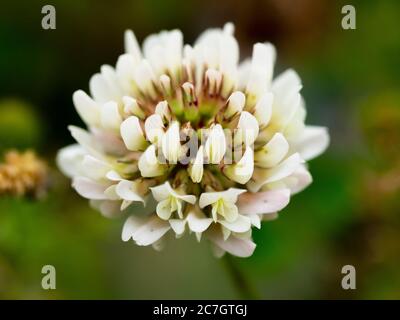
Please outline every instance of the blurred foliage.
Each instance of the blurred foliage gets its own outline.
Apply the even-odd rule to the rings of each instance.
[[[66,128],[68,124],[83,124],[72,106],[71,95],[77,89],[87,90],[89,77],[105,63],[113,64],[123,49],[122,37],[124,29],[133,28],[140,41],[148,34],[163,29],[180,28],[184,33],[186,42],[192,42],[203,29],[233,20],[241,47],[241,58],[249,56],[253,42],[269,40],[278,48],[277,71],[293,66],[302,77],[308,113],[307,123],[329,126],[332,142],[328,152],[309,164],[315,183],[295,197],[276,221],[264,223],[262,229],[253,231],[257,248],[252,258],[234,260],[262,298],[395,298],[400,299],[400,97],[398,91],[400,79],[399,1],[394,1],[352,0],[357,12],[357,30],[341,29],[341,8],[346,2],[302,0],[294,2],[277,0],[229,2],[205,0],[183,1],[119,1],[117,6],[105,1],[53,1],[57,11],[57,30],[45,31],[40,28],[40,9],[47,2],[35,0],[23,3],[11,1],[2,4],[0,15],[0,70],[0,154],[10,147],[38,149],[54,169],[54,156],[57,149],[72,141]],[[123,219],[109,220],[89,208],[87,201],[76,195],[69,186],[70,182],[53,169],[51,190],[45,199],[38,201],[21,198],[0,198],[0,298],[134,298],[240,298],[220,261],[212,257],[207,243],[197,244],[193,237],[170,241],[161,253],[120,241]],[[357,291],[346,291],[341,288],[341,267],[347,264],[355,265],[357,272]],[[47,264],[55,265],[57,272],[57,291],[41,290],[41,267]]]

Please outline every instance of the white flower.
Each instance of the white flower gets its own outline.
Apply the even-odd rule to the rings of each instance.
[[[61,149],[57,157],[57,163],[63,173],[72,178],[75,190],[106,217],[117,217],[136,205],[143,205],[142,212],[133,213],[125,222],[122,234],[123,241],[131,239],[139,245],[151,245],[157,250],[161,249],[164,236],[171,228],[177,237],[181,237],[187,228],[199,240],[205,238],[213,242],[215,255],[221,256],[226,252],[242,257],[251,256],[256,246],[251,238],[252,227],[261,228],[261,221],[275,219],[289,202],[291,195],[301,191],[313,181],[305,162],[321,154],[329,144],[327,128],[305,125],[306,109],[300,91],[302,87],[300,78],[294,70],[288,69],[273,80],[273,72],[276,55],[274,45],[267,43],[254,44],[252,57],[239,64],[239,46],[233,34],[234,26],[229,22],[221,29],[206,30],[193,45],[185,45],[180,30],[165,31],[149,36],[140,47],[132,30],[125,33],[125,53],[118,58],[115,68],[106,64],[89,81],[90,96],[80,89],[73,94],[73,104],[87,127],[87,131],[70,125],[70,131],[77,144]]]
[[[172,213],[176,211],[179,217],[182,218],[182,206],[184,201],[193,205],[196,201],[196,197],[194,195],[190,195],[180,194],[170,186],[168,181],[161,185],[151,188],[152,195],[158,203],[156,210],[158,216],[163,220],[167,220],[171,217]]]
[[[222,217],[229,222],[235,221],[239,214],[238,210],[235,204],[238,196],[242,193],[246,192],[246,190],[242,189],[231,188],[227,190],[220,192],[210,192],[202,193],[199,200],[200,209],[210,205],[212,206],[212,217],[214,221],[218,221],[218,215],[222,216]]]

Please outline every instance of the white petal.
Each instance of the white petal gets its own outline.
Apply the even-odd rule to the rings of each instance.
[[[238,215],[237,219],[233,222],[229,222],[224,220],[219,221],[220,224],[231,231],[234,232],[240,233],[248,231],[251,227],[251,222],[250,218],[242,215]]]
[[[266,183],[276,181],[288,176],[294,172],[304,160],[302,159],[298,153],[295,153],[282,162],[282,163],[275,167],[269,170],[269,176],[267,180],[265,181]]]
[[[162,175],[165,173],[166,169],[165,165],[159,163],[159,162],[156,155],[155,147],[154,145],[150,145],[140,157],[138,163],[138,167],[141,173],[142,177],[154,177]]]
[[[272,84],[272,90],[275,95],[282,97],[286,94],[291,92],[298,91],[301,86],[302,86],[300,77],[298,75],[293,69],[288,69],[279,75],[275,78]]]
[[[184,233],[185,229],[186,222],[185,220],[177,219],[170,219],[169,222],[171,226],[171,227],[178,237]]]
[[[240,91],[236,91],[231,94],[229,98],[227,103],[227,107],[224,114],[226,118],[230,118],[238,114],[243,110],[245,103],[245,97],[244,93]]]
[[[154,144],[162,143],[161,142],[162,137],[164,134],[164,129],[163,131],[164,126],[163,121],[160,115],[158,114],[153,114],[146,119],[145,124],[145,129],[147,140]]]
[[[213,220],[211,218],[207,218],[202,211],[198,210],[193,210],[188,213],[187,220],[189,228],[192,231],[198,233],[204,232],[211,224]]]
[[[144,150],[146,146],[146,141],[144,137],[143,132],[140,125],[139,119],[135,116],[131,116],[123,121],[120,128],[121,135],[124,142],[127,148],[132,151]]]
[[[285,138],[281,133],[276,133],[269,142],[258,151],[254,155],[255,165],[264,168],[271,168],[275,166],[285,157],[288,152],[289,148],[289,144]]]
[[[250,71],[249,78],[246,89],[246,91],[248,94],[248,103],[253,106],[268,88],[271,82],[273,73],[273,65],[274,67],[276,53],[273,45],[269,43],[264,44],[260,43],[254,44]]]
[[[231,165],[225,166],[223,171],[226,176],[230,179],[241,184],[246,184],[253,175],[254,165],[253,151],[251,147],[246,147],[246,150],[239,162],[235,164]]]
[[[104,104],[101,109],[101,125],[103,128],[118,131],[120,127],[122,120],[118,110],[118,105],[115,101],[111,101]]]
[[[140,119],[144,119],[145,118],[145,114],[144,112],[139,106],[136,100],[136,99],[133,98],[128,96],[124,96],[122,99],[124,104],[124,112],[129,115],[133,115],[139,117]]]
[[[89,199],[101,200],[105,200],[109,197],[104,193],[106,189],[107,189],[109,185],[107,185],[101,184],[90,179],[85,177],[75,177],[72,185],[75,190],[83,197]]]
[[[162,150],[163,154],[168,161],[173,164],[176,164],[178,160],[181,150],[180,138],[179,123],[175,121],[169,127],[166,133],[162,138]]]
[[[95,126],[99,125],[100,121],[100,108],[97,103],[82,90],[74,91],[73,98],[73,102],[76,109],[79,115],[86,124]]]
[[[170,217],[173,211],[173,210],[171,207],[171,199],[166,199],[161,201],[157,204],[156,211],[158,217],[164,220],[168,220]]]
[[[155,110],[155,114],[157,114],[162,118],[164,122],[169,123],[171,120],[171,113],[167,101],[162,101],[158,103]]]
[[[97,159],[90,155],[86,155],[82,161],[82,168],[86,176],[94,180],[97,180],[106,178],[106,175],[112,168],[109,164],[103,161]]]
[[[205,153],[208,159],[208,162],[212,164],[219,164],[223,158],[225,154],[226,150],[226,142],[224,132],[221,125],[218,124],[212,127],[209,135],[205,144]]]
[[[191,178],[194,183],[200,183],[202,179],[204,170],[203,166],[204,158],[203,150],[203,146],[200,146],[196,155],[196,157],[193,164],[190,165],[188,170]]]
[[[266,214],[276,212],[282,209],[289,203],[290,197],[290,189],[280,189],[278,190],[273,190],[261,192],[253,193],[247,192],[240,195],[238,199],[237,204],[240,214],[248,215],[261,214]]]
[[[327,128],[323,127],[311,126],[306,126],[302,134],[299,138],[294,141],[294,149],[299,152],[302,158],[307,161],[316,157],[321,154],[325,151],[329,144],[329,135],[327,131]]]
[[[155,199],[155,200],[159,202],[166,199],[172,194],[173,190],[168,181],[167,181],[163,184],[159,185],[155,187],[152,187],[150,188],[153,196]]]
[[[144,199],[139,193],[137,184],[141,182],[136,181],[122,180],[121,180],[116,187],[116,192],[120,198],[130,201],[138,201],[144,203]]]
[[[132,216],[127,219],[124,225],[122,233],[122,240],[127,241],[131,238],[135,241],[137,245],[146,246],[152,244],[160,239],[170,228],[170,226],[168,222],[163,221],[156,216],[144,219]]]
[[[248,189],[252,192],[257,192],[264,184],[275,182],[287,177],[297,170],[304,161],[297,152],[283,161],[278,165],[270,169],[255,169],[254,173],[252,178],[247,184]]]
[[[134,79],[137,85],[142,92],[147,95],[152,99],[156,99],[157,97],[157,93],[154,86],[155,80],[155,76],[151,67],[147,60],[143,59],[135,69],[134,74]]]
[[[134,34],[131,30],[126,30],[124,36],[125,52],[126,52],[132,55],[135,59],[137,61],[141,59],[141,53],[139,45],[136,38]]]
[[[64,175],[71,177],[81,174],[81,164],[84,157],[88,153],[78,144],[75,144],[65,147],[58,151],[56,159],[57,165]]]
[[[203,193],[200,195],[199,204],[200,208],[203,208],[211,204],[216,202],[220,199],[223,199],[228,202],[235,203],[237,200],[238,196],[246,191],[245,189],[229,188],[228,190],[219,192],[207,192]]]
[[[243,143],[247,146],[252,145],[257,137],[259,132],[259,128],[257,119],[247,111],[243,111],[240,116],[237,128],[235,132],[235,145]]]
[[[270,121],[272,114],[273,94],[269,92],[267,92],[262,96],[255,106],[254,115],[256,118],[260,127],[265,127]]]
[[[75,126],[74,126],[69,125],[68,128],[73,138],[89,153],[95,157],[99,159],[103,159],[103,154],[96,148],[98,148],[98,144],[96,144],[94,140],[92,135],[90,134],[85,130]]]

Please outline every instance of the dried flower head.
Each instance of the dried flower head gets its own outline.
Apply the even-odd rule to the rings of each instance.
[[[47,183],[47,167],[45,163],[35,155],[34,151],[28,151],[21,153],[13,150],[7,152],[4,157],[4,163],[0,163],[0,195],[27,196],[33,196],[38,197],[42,195],[45,191]]]
[[[204,32],[193,46],[183,44],[183,36],[179,30],[166,31],[147,37],[141,50],[132,31],[125,32],[126,53],[120,56],[115,67],[101,66],[101,72],[92,77],[89,84],[91,97],[81,90],[74,92],[73,101],[77,111],[88,127],[88,131],[71,126],[70,131],[78,143],[60,150],[58,162],[63,172],[73,178],[73,186],[79,194],[86,198],[107,217],[119,214],[136,202],[142,203],[150,213],[130,215],[124,226],[121,238],[125,241],[132,239],[139,245],[152,245],[159,249],[161,239],[171,228],[178,238],[187,230],[194,233],[199,241],[203,235],[215,245],[215,254],[220,255],[226,252],[243,257],[250,256],[256,247],[251,238],[252,226],[259,228],[261,220],[274,218],[277,212],[288,204],[290,195],[301,190],[312,181],[304,162],[322,153],[329,142],[326,128],[305,126],[305,107],[300,93],[301,83],[299,76],[292,70],[288,70],[273,80],[273,68],[275,60],[275,49],[270,43],[258,43],[254,45],[252,58],[239,64],[239,47],[233,35],[233,25],[229,23],[222,29],[211,29]]]

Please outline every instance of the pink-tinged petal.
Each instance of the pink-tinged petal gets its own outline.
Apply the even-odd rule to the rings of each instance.
[[[252,225],[259,229],[261,228],[261,220],[260,216],[256,214],[251,214],[253,215],[249,215],[250,220]]]
[[[101,200],[107,200],[108,196],[105,194],[105,190],[110,186],[98,183],[88,178],[84,177],[76,177],[73,181],[72,187],[83,197],[88,199]]]
[[[312,177],[311,175],[304,165],[302,165],[290,176],[284,179],[284,182],[287,187],[291,189],[291,194],[294,194],[299,192],[303,190],[307,187],[312,183]]]
[[[153,244],[157,241],[171,228],[168,222],[164,221],[153,215],[152,217],[148,218],[141,218],[134,216],[129,217],[125,223],[123,228],[122,235],[122,240],[127,241],[132,238],[138,246],[145,246]]]
[[[252,240],[248,239],[242,239],[232,235],[226,240],[224,240],[222,234],[216,231],[213,231],[208,235],[209,239],[217,245],[221,249],[233,255],[240,257],[248,257],[252,255],[255,249],[256,245]]]
[[[323,127],[313,126],[306,126],[302,134],[298,139],[294,141],[294,147],[296,151],[300,153],[301,157],[306,161],[314,158],[318,156],[324,152],[328,146],[330,140],[327,128]]]
[[[250,215],[259,214],[266,214],[278,211],[282,209],[289,203],[290,197],[290,189],[280,189],[278,190],[273,190],[261,192],[253,193],[248,192],[244,193],[239,196],[237,204],[240,214]]]

